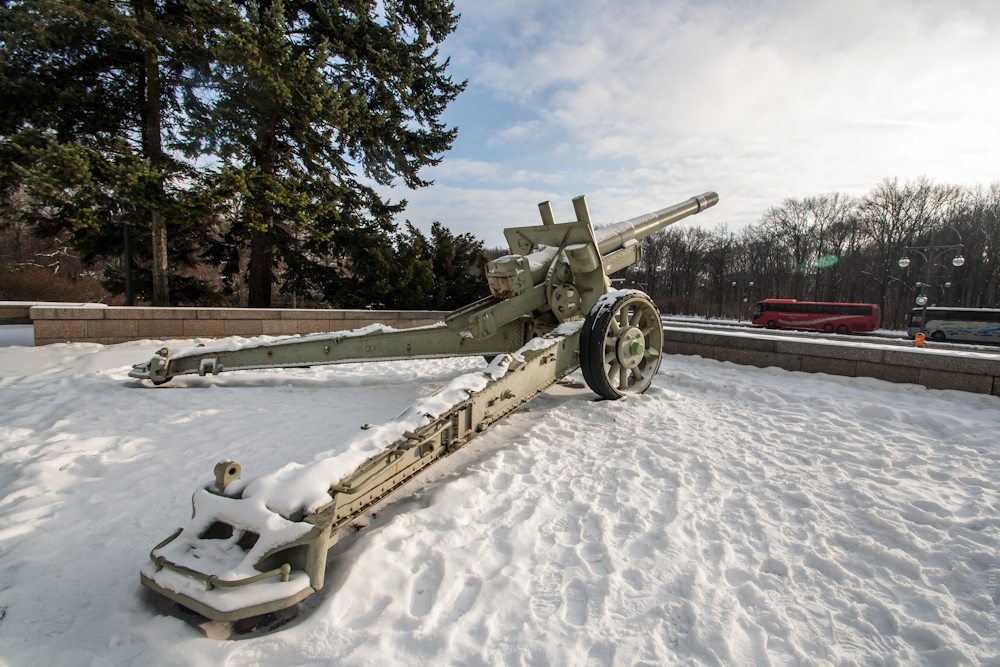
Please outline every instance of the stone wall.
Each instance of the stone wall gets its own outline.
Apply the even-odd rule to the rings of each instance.
[[[935,389],[953,389],[1000,396],[1000,357],[981,353],[873,345],[844,339],[842,345],[828,340],[814,341],[791,340],[760,333],[720,333],[678,328],[664,327],[664,353],[693,355],[757,367],[776,366],[787,370],[855,377],[871,377],[892,382],[920,384]],[[107,344],[146,339],[154,340],[300,334],[348,330],[379,323],[400,329],[437,323],[449,313],[442,311],[413,311],[109,307],[68,307],[47,305],[30,307],[36,346],[60,342],[89,342]]]
[[[0,325],[12,325],[31,324],[29,311],[31,306],[26,304],[23,305],[9,302],[2,302],[0,305]]]
[[[102,308],[107,307],[103,304],[97,304],[62,302],[18,301],[0,301],[0,325],[11,325],[32,324],[30,316],[30,308],[36,306],[69,307],[95,307]]]
[[[707,358],[760,367],[776,366],[787,370],[855,377],[870,377],[898,383],[918,384],[934,389],[952,389],[1000,396],[1000,356],[981,353],[883,346],[845,340],[841,345],[827,340],[815,341],[790,340],[750,333],[712,333],[665,327],[664,352],[668,354],[698,355]]]
[[[30,310],[36,346],[62,342],[87,342],[109,344],[146,339],[164,340],[169,339],[216,338],[231,336],[287,335],[348,330],[379,323],[396,328],[407,328],[440,322],[449,313],[442,311],[343,310],[200,308],[111,307],[97,308],[75,308],[39,306]]]

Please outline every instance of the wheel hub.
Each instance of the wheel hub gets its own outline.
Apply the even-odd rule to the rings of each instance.
[[[619,362],[623,367],[631,369],[635,367],[642,361],[645,350],[645,342],[644,337],[640,329],[636,327],[630,327],[621,332],[618,340],[616,353]]]

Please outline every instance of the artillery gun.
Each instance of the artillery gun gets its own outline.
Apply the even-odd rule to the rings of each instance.
[[[641,260],[641,238],[718,203],[718,194],[709,192],[661,210],[594,231],[584,196],[573,199],[576,221],[556,224],[549,201],[539,205],[543,225],[505,229],[512,254],[487,263],[486,276],[492,295],[451,313],[437,325],[401,330],[376,325],[353,331],[179,350],[162,349],[150,361],[134,366],[128,375],[158,385],[184,374],[214,375],[235,370],[471,355],[493,357],[486,370],[460,376],[436,393],[419,401],[390,423],[368,427],[343,450],[307,465],[290,464],[276,473],[242,480],[240,464],[228,460],[215,465],[215,483],[194,491],[192,521],[156,546],[141,573],[141,584],[214,621],[234,621],[290,607],[323,587],[328,549],[337,543],[338,532],[418,475],[580,367],[588,387],[606,400],[646,391],[659,367],[664,336],[659,313],[647,295],[635,290],[612,290],[609,275]]]

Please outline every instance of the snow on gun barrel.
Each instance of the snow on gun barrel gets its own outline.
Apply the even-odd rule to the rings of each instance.
[[[233,621],[290,607],[324,586],[327,550],[337,541],[339,531],[418,475],[539,395],[561,378],[581,367],[588,386],[608,400],[645,391],[660,365],[663,337],[659,314],[647,295],[635,290],[611,291],[608,275],[641,259],[638,239],[717,203],[718,194],[706,193],[674,206],[594,232],[584,197],[573,200],[577,221],[556,224],[547,202],[540,205],[544,225],[504,230],[510,245],[528,256],[508,256],[489,263],[486,273],[493,295],[456,311],[437,325],[397,331],[377,324],[360,330],[261,342],[244,342],[178,351],[163,350],[149,362],[135,366],[130,376],[161,384],[180,374],[407,358],[473,355],[496,355],[485,371],[462,375],[431,396],[419,400],[393,421],[372,427],[309,463],[289,463],[273,473],[243,480],[236,462],[219,462],[214,483],[201,485],[193,496],[194,514],[189,524],[156,546],[141,573],[142,584],[215,621]]]

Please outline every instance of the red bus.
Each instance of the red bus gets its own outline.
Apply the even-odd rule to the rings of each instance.
[[[832,333],[866,332],[876,330],[880,323],[880,311],[878,306],[874,304],[811,302],[782,299],[768,299],[755,304],[751,321],[755,325],[771,328],[816,329]]]

